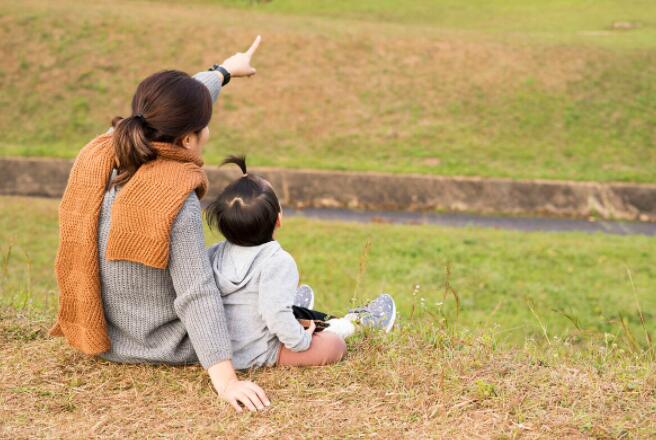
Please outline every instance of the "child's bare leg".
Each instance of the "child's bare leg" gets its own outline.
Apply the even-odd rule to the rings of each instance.
[[[335,333],[323,332],[313,334],[311,344],[308,350],[301,352],[294,352],[281,345],[277,365],[284,366],[318,366],[331,364],[340,361],[348,349],[343,339]]]

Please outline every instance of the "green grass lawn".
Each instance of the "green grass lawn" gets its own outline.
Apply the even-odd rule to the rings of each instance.
[[[248,45],[256,33],[264,40],[253,64],[259,69],[256,78],[232,82],[224,91],[211,124],[212,137],[206,152],[206,163],[217,163],[225,154],[247,152],[253,165],[453,175],[474,175],[523,178],[656,182],[656,141],[653,128],[656,117],[656,3],[647,0],[499,1],[411,0],[407,1],[321,2],[278,0],[267,2],[236,1],[92,2],[29,0],[0,3],[0,131],[0,154],[73,157],[90,138],[106,129],[112,116],[128,114],[130,98],[140,79],[161,68],[177,68],[194,73]],[[622,21],[637,24],[630,30],[613,28]]]
[[[200,3],[241,7],[257,11],[369,21],[429,26],[458,31],[480,31],[499,36],[506,35],[510,37],[519,33],[530,38],[544,41],[571,42],[631,47],[653,47],[656,34],[653,19],[656,14],[656,6],[651,0],[632,0],[628,1],[608,0],[472,0],[465,1],[451,0],[369,0],[354,2],[346,0],[322,1],[289,0],[260,1],[256,0],[196,0]],[[641,32],[629,32],[610,38],[600,38],[608,35],[602,31],[612,29],[612,24],[620,21],[635,22],[648,26]],[[175,0],[163,0],[164,3],[180,3]]]
[[[317,294],[316,308],[333,312],[345,312],[349,306],[384,291],[392,293],[398,301],[401,326],[415,326],[423,320],[474,333],[479,329],[493,330],[501,341],[520,346],[529,338],[543,344],[545,337],[570,338],[572,342],[603,339],[605,333],[622,340],[628,336],[620,323],[621,316],[640,345],[645,341],[637,310],[638,302],[642,308],[649,332],[656,330],[654,315],[656,300],[653,294],[656,273],[654,266],[656,238],[576,233],[529,233],[480,229],[452,229],[432,226],[368,225],[288,218],[277,239],[297,260],[303,282],[313,286]],[[53,265],[57,242],[57,200],[3,197],[0,201],[0,303],[18,308],[33,308],[54,316],[57,301]],[[452,271],[448,280],[460,302],[459,317],[453,292],[444,297],[447,266]],[[219,238],[208,232],[207,245]],[[631,273],[635,286],[634,290],[626,272]]]

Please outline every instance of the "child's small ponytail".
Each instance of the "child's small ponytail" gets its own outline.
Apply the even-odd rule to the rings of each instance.
[[[272,187],[267,181],[256,175],[247,175],[246,156],[228,156],[220,165],[233,164],[239,166],[244,176],[230,183],[206,209],[205,214],[208,225],[213,229],[218,228],[226,239],[233,244],[244,246],[256,246],[273,240],[273,233],[278,221],[281,210],[279,201]]]
[[[248,176],[246,162],[246,158],[244,155],[240,156],[236,156],[232,155],[227,157],[222,161],[221,165],[230,164],[234,164],[238,166],[241,170],[244,176]]]

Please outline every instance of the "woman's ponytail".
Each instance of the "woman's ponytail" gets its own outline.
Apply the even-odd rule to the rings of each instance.
[[[157,155],[150,142],[163,142],[177,144],[182,148],[181,139],[191,133],[199,134],[208,124],[212,114],[212,102],[209,90],[202,83],[183,72],[171,70],[154,73],[140,83],[132,99],[132,115],[127,118],[116,117],[112,120],[115,154],[118,164],[118,174],[111,185],[121,185],[126,183],[144,163],[154,160]]]
[[[115,118],[112,122],[114,126],[113,136],[115,153],[119,167],[119,172],[115,179],[112,181],[112,185],[121,185],[127,182],[139,168],[143,164],[156,158],[156,153],[152,150],[146,133],[146,122],[142,114],[136,114],[124,119],[120,118]]]

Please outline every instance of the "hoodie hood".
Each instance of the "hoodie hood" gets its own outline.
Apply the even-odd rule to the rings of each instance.
[[[268,259],[281,250],[280,244],[276,240],[256,246],[241,246],[233,244],[227,241],[223,241],[210,248],[208,251],[215,279],[222,296],[226,296],[239,290],[247,284],[256,276],[257,276]]]

